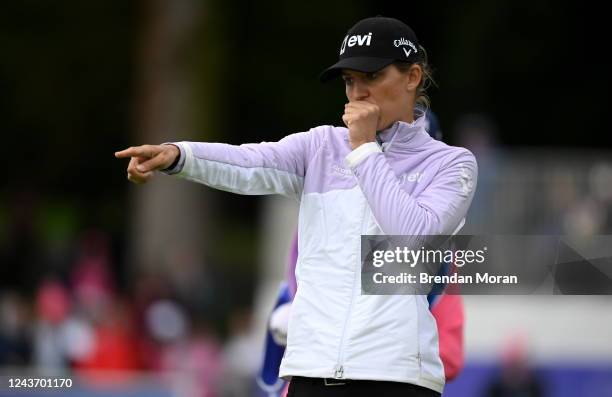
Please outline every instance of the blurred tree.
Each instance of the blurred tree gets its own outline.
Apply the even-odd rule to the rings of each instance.
[[[215,127],[215,115],[210,107],[196,106],[192,81],[196,72],[192,66],[198,24],[205,24],[208,20],[207,5],[194,0],[171,2],[161,0],[141,3],[147,23],[142,32],[139,56],[140,68],[136,112],[136,135],[135,144],[185,140],[198,140],[204,137],[195,135],[194,112],[207,113],[206,124],[197,126],[206,131],[213,131]],[[132,234],[133,251],[132,262],[142,267],[166,271],[176,264],[177,258],[191,262],[189,267],[202,266],[206,247],[206,210],[207,200],[205,190],[200,186],[180,181],[176,178],[159,176],[150,183],[132,188],[134,216]],[[208,35],[199,42],[197,51],[206,51],[208,63],[199,64],[206,69],[196,71],[214,77],[218,66],[214,43],[218,36],[216,31],[209,29]],[[208,98],[216,98],[216,86],[212,84],[205,87]]]

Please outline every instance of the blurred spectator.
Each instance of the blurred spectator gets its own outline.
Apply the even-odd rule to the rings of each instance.
[[[168,301],[161,301],[152,305],[149,314],[149,321],[152,333],[160,340],[164,342],[161,352],[160,371],[164,374],[168,375],[171,386],[180,397],[216,397],[221,379],[222,358],[221,354],[222,350],[220,343],[210,330],[208,324],[202,323],[192,328],[182,308],[175,303]]]
[[[576,236],[592,236],[603,233],[607,214],[606,213],[606,208],[596,201],[588,197],[575,204],[565,215],[564,222],[564,230],[565,234]]]
[[[501,372],[498,377],[491,382],[485,394],[486,397],[541,397],[545,396],[542,383],[536,374],[530,367],[526,341],[524,335],[514,335],[508,341],[502,353],[501,362]]]
[[[75,369],[80,370],[134,370],[139,368],[138,352],[134,348],[137,338],[133,333],[130,321],[127,317],[124,305],[118,298],[109,303],[94,325],[93,338],[93,345],[89,355],[85,355],[79,360],[75,360]]]
[[[496,183],[499,179],[499,170],[502,159],[502,152],[497,148],[496,138],[498,134],[498,129],[491,119],[485,115],[476,113],[477,114],[466,114],[459,118],[454,127],[454,131],[458,144],[470,150],[476,158],[478,165],[478,185],[471,206],[463,233],[471,233],[475,234],[487,232],[490,227],[489,216],[494,209],[495,200],[494,199]]]
[[[70,297],[68,291],[59,281],[52,279],[45,279],[39,286],[36,297],[36,308],[37,320],[34,329],[35,365],[41,370],[62,370],[69,367],[69,346],[76,343],[82,351],[84,339],[80,338],[69,340],[69,334],[74,337],[74,332],[70,333],[67,320],[71,309]]]
[[[229,321],[230,336],[224,348],[223,354],[224,358],[223,379],[232,379],[232,382],[227,381],[222,384],[221,397],[232,397],[251,396],[255,395],[255,379],[260,363],[260,358],[262,353],[261,342],[256,339],[252,331],[252,313],[246,309],[232,311]]]
[[[159,310],[152,310],[155,305],[162,302],[174,302],[171,298],[172,292],[167,279],[158,273],[148,272],[150,273],[139,274],[135,277],[132,300],[132,317],[134,320],[134,331],[139,337],[135,349],[138,351],[139,359],[144,369],[155,370],[160,370],[162,365],[161,360],[162,346],[163,340],[160,339],[160,334],[155,328],[161,316]]]
[[[188,321],[185,313],[182,307],[175,302],[168,300],[159,300],[152,303],[146,311],[146,317],[147,329],[150,335],[156,340],[161,343],[171,343],[185,339],[188,335]]]
[[[25,365],[29,364],[31,357],[31,349],[30,335],[28,328],[29,316],[27,306],[23,299],[16,293],[11,291],[3,294],[0,298],[0,366],[8,366]]]
[[[110,249],[107,236],[100,231],[93,230],[84,233],[79,246],[77,259],[71,275],[71,280],[77,306],[77,311],[94,321],[98,320],[104,313],[107,307],[110,303],[115,293],[114,283],[111,276],[110,255]]]
[[[107,236],[102,232],[93,230],[84,234],[79,247],[77,261],[71,276],[72,285],[76,305],[74,315],[73,324],[79,324],[79,327],[72,326],[72,333],[81,335],[81,346],[77,347],[71,358],[74,368],[80,371],[99,370],[132,370],[140,367],[138,352],[135,348],[137,339],[133,331],[132,321],[129,316],[130,312],[121,298],[117,296],[114,286],[114,281],[111,274],[110,253],[110,248]]]

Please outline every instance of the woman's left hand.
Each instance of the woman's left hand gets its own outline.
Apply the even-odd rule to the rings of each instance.
[[[356,101],[345,104],[345,111],[342,118],[349,131],[349,140],[353,150],[365,143],[371,142],[375,141],[375,136],[380,114],[380,108],[375,104],[365,101]]]

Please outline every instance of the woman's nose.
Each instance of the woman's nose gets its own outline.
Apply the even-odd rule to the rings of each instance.
[[[362,100],[366,99],[369,95],[369,91],[366,85],[362,83],[358,82],[354,82],[352,88],[352,95],[354,100]]]

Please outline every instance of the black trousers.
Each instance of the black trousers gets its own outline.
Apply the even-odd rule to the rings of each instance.
[[[387,396],[418,397],[440,397],[441,394],[430,389],[408,383],[384,381],[358,380],[347,380],[345,384],[339,385],[326,385],[324,380],[320,378],[314,378],[298,377],[294,376],[291,381],[289,387],[287,397],[357,397],[366,396],[370,397]]]

